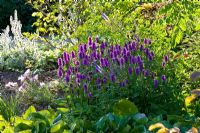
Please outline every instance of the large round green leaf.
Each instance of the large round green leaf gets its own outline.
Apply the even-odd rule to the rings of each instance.
[[[135,114],[139,111],[138,110],[136,106],[133,102],[130,102],[130,101],[126,99],[123,99],[121,100],[113,106],[113,110],[114,114],[119,115],[128,115]]]

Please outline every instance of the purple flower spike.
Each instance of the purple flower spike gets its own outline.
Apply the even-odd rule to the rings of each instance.
[[[119,86],[121,87],[125,87],[125,83],[123,82],[124,81],[120,82]]]
[[[132,67],[129,67],[128,70],[129,75],[130,75],[134,72],[133,71]]]
[[[125,59],[122,57],[120,60],[120,64],[122,67],[125,63]]]
[[[100,48],[102,51],[105,47],[105,43],[101,43]]]
[[[70,80],[70,76],[68,75],[66,75],[65,78],[66,83],[68,83]]]
[[[62,58],[58,58],[58,61],[57,62],[59,67],[62,67],[63,66],[63,62]]]
[[[144,45],[140,45],[140,51],[143,51],[144,49]]]
[[[88,96],[91,100],[92,96],[92,93],[90,92],[89,91]]]
[[[110,80],[113,82],[115,82],[116,78],[114,74],[111,74],[110,76]]]
[[[137,58],[137,63],[143,62],[142,61],[142,60],[140,56],[139,55],[135,58]]]
[[[140,67],[137,67],[135,70],[136,75],[138,76],[140,73]]]
[[[92,44],[92,50],[94,50],[98,47],[96,47],[96,43],[94,41]]]
[[[76,78],[76,83],[80,84],[78,83],[80,83],[80,78]]]
[[[88,45],[91,46],[92,44],[92,37],[89,37],[88,40]]]
[[[131,64],[135,64],[136,63],[135,58],[136,57],[132,56],[130,58],[130,62]]]
[[[168,62],[169,60],[169,58],[167,54],[164,58],[165,62]]]
[[[163,80],[161,81],[166,81],[167,79],[165,75],[162,75],[161,79]]]
[[[71,57],[74,58],[75,58],[75,52],[73,50],[71,53]]]
[[[143,43],[146,44],[148,43],[148,39],[146,38],[145,37]]]
[[[157,88],[158,86],[158,80],[155,79],[154,82],[154,88]]]
[[[106,84],[107,82],[107,78],[105,76],[102,81],[103,84]]]
[[[162,65],[163,69],[166,65],[166,64],[163,60]]]
[[[127,51],[126,56],[128,57],[132,56],[131,55],[130,51]]]
[[[149,71],[147,70],[143,70],[143,74],[145,78],[146,77],[149,75]]]
[[[127,51],[126,47],[124,47],[122,53],[123,51],[123,55],[126,55]]]
[[[60,79],[63,75],[63,71],[61,67],[59,67],[57,73],[59,78],[60,76]]]
[[[113,58],[114,57],[112,51],[110,54],[110,58]]]
[[[101,83],[101,79],[99,78],[96,79],[96,84],[100,84]]]
[[[153,56],[151,55],[152,54],[148,55],[148,60],[151,61],[153,60]]]
[[[85,83],[84,82],[83,89],[84,87],[84,92],[87,93],[88,89],[88,85]]]
[[[83,65],[88,65],[88,61],[85,57],[82,62]]]
[[[66,71],[67,75],[71,75],[72,71],[73,70],[69,69]]]

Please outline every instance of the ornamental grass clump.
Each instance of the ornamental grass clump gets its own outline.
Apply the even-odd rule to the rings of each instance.
[[[118,97],[122,98],[123,97],[134,98],[142,89],[144,95],[149,95],[149,93],[152,93],[167,84],[167,77],[161,71],[165,69],[160,65],[161,69],[155,68],[154,64],[155,56],[154,52],[150,50],[152,44],[151,40],[146,38],[140,42],[138,38],[123,45],[115,44],[117,45],[109,44],[105,41],[100,43],[100,41],[97,37],[94,41],[90,36],[87,43],[79,45],[77,51],[65,52],[63,53],[62,57],[58,58],[58,76],[63,79],[64,79],[69,89],[69,92],[73,93],[73,97],[80,98],[93,99],[97,99],[102,96],[99,94],[110,96],[106,98]],[[165,65],[169,61],[169,57],[164,57]],[[159,72],[155,71],[158,70]]]

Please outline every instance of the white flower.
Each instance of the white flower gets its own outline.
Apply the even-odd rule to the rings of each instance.
[[[40,87],[44,87],[45,85],[45,83],[44,82],[40,82]]]
[[[25,78],[22,74],[19,78],[18,76],[18,80],[21,80],[19,81],[24,82],[26,78],[26,76]]]
[[[18,87],[18,86],[17,82],[9,82],[4,86],[7,88],[11,88]]]

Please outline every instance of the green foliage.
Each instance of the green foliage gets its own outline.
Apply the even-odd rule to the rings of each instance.
[[[1,97],[0,100],[0,113],[1,117],[3,117],[6,121],[10,121],[12,117],[16,115],[18,111],[17,109],[18,105],[18,100],[16,100],[15,96],[14,99],[11,95],[11,97],[6,99]]]
[[[68,128],[66,124],[61,118],[61,114],[58,113],[53,111],[52,109],[46,110],[42,110],[38,112],[36,112],[36,109],[32,106],[28,108],[24,114],[23,117],[17,117],[19,116],[13,117],[12,116],[13,121],[12,122],[13,124],[8,127],[6,125],[8,125],[8,123],[6,120],[2,119],[1,119],[2,121],[0,125],[0,127],[6,126],[6,129],[0,128],[0,131],[6,132],[7,128],[12,132],[23,132],[21,131],[28,132],[50,132],[54,133],[67,132],[68,130]]]

